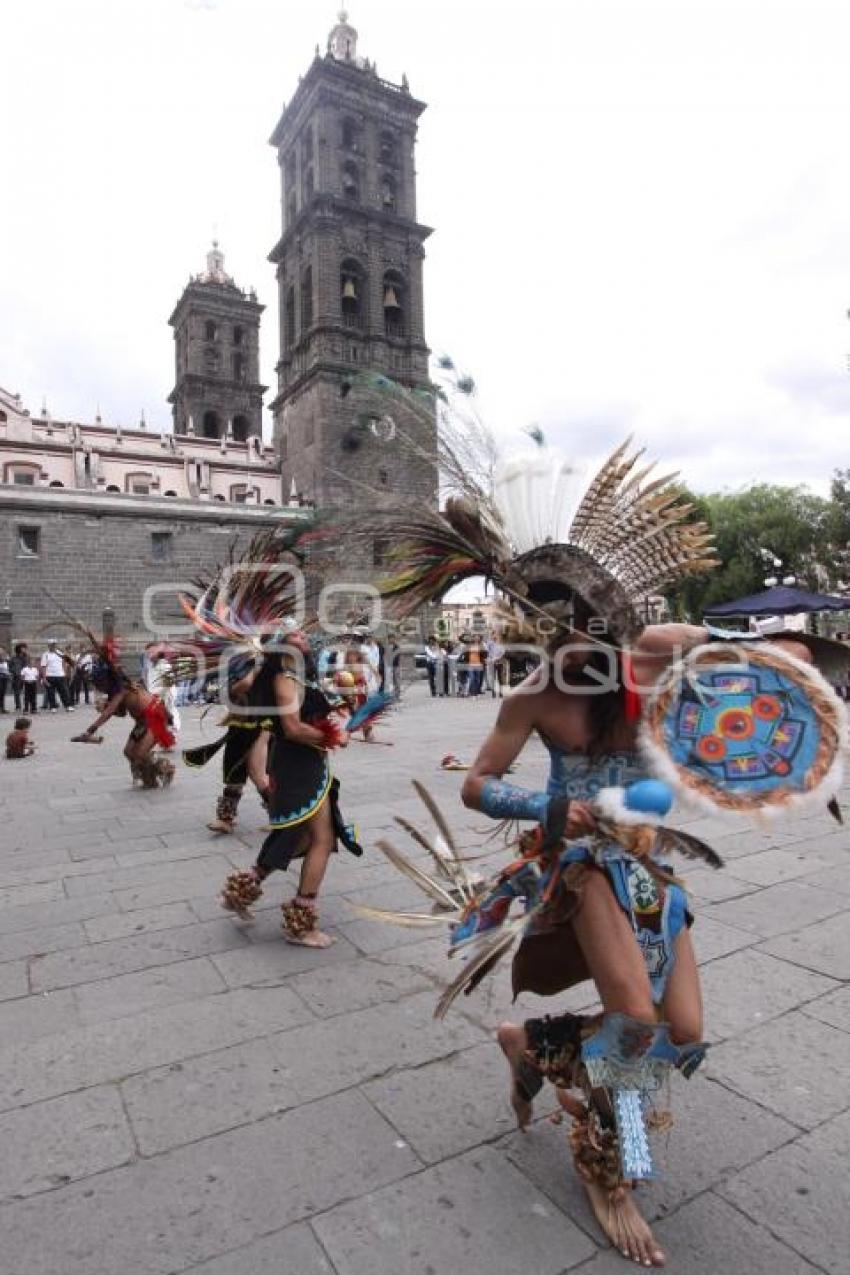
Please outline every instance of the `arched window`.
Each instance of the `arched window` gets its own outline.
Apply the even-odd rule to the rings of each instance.
[[[217,327],[214,321],[208,319],[205,323],[204,333],[205,331],[205,339],[208,341],[215,341],[217,338]]]
[[[234,440],[238,442],[246,442],[248,438],[249,422],[246,416],[240,414],[234,417],[232,421],[232,431]]]
[[[233,329],[233,336],[232,338],[234,346],[241,346],[243,341],[243,328],[237,324]]]
[[[245,380],[245,363],[244,356],[240,353],[232,354],[232,373],[234,381],[241,382]]]
[[[342,192],[344,197],[353,202],[360,202],[360,179],[358,165],[352,160],[347,160],[343,163],[341,176]]]
[[[344,117],[341,123],[341,143],[343,148],[355,152],[359,152],[359,127],[356,121],[351,117]]]
[[[312,126],[308,125],[305,130],[301,140],[302,152],[302,160],[308,163],[312,161],[313,151],[313,133]]]
[[[221,364],[221,359],[220,354],[217,348],[213,346],[206,346],[204,349],[204,366],[206,373],[215,374],[219,372]]]
[[[214,411],[205,411],[202,420],[202,436],[206,438],[219,438],[221,432],[218,414]]]
[[[379,141],[378,150],[380,163],[387,165],[395,165],[398,161],[398,145],[396,135],[389,130],[383,130],[379,135]]]
[[[359,329],[364,326],[365,310],[364,302],[366,293],[366,277],[359,263],[351,258],[345,258],[341,264],[340,271],[340,303],[343,323],[348,327]]]
[[[285,323],[286,343],[287,347],[291,347],[295,344],[296,338],[296,322],[295,289],[293,284],[288,289],[286,294],[285,309]]]
[[[301,331],[306,332],[313,324],[313,282],[312,267],[308,266],[303,272],[301,280]]]
[[[0,411],[0,423],[6,423],[8,418],[5,411]]]
[[[389,173],[384,173],[381,178],[380,193],[381,201],[381,205],[384,211],[393,212],[397,212],[397,184],[393,175]]]
[[[407,290],[403,277],[397,271],[386,271],[383,277],[382,294],[382,301],[384,320],[384,328],[387,336],[394,339],[403,338],[407,331],[406,318]]]

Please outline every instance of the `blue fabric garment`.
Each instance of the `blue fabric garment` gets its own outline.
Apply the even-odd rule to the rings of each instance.
[[[620,906],[630,922],[644,957],[655,1003],[661,1002],[674,961],[674,940],[688,920],[685,892],[677,885],[667,885],[662,893],[655,878],[639,861],[626,854],[620,846],[611,842],[595,860],[588,845],[578,843],[569,846],[561,855],[553,871],[562,872],[572,863],[596,861],[606,872]],[[584,754],[569,753],[543,738],[550,757],[550,773],[547,785],[547,794],[579,801],[590,801],[606,786],[622,787],[646,777],[636,754],[623,751],[592,758]]]

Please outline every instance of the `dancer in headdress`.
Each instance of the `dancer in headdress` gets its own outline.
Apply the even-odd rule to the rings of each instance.
[[[295,858],[302,860],[296,895],[281,906],[284,937],[291,943],[322,948],[330,946],[334,939],[319,928],[318,896],[331,854],[340,843],[354,855],[363,854],[353,829],[346,825],[339,808],[339,783],[331,772],[329,752],[348,743],[345,725],[346,709],[329,699],[319,686],[309,641],[304,631],[292,622],[277,633],[265,658],[262,676],[267,677],[273,707],[268,786],[269,833],[253,868],[230,873],[222,890],[222,905],[243,918],[250,918],[250,906],[263,894],[263,883],[273,871],[285,870]]]
[[[142,683],[129,677],[122,668],[114,639],[99,639],[89,630],[75,621],[67,620],[88,639],[88,650],[92,656],[91,680],[96,691],[107,699],[105,704],[89,728],[80,735],[73,737],[73,742],[100,743],[103,739],[97,732],[112,717],[132,717],[134,724],[123,750],[130,767],[132,782],[148,789],[168,786],[172,782],[175,767],[167,757],[154,752],[155,748],[170,749],[175,745],[169,712],[160,697],[147,689]]]
[[[707,631],[690,625],[642,626],[640,608],[646,597],[686,574],[713,566],[711,540],[705,527],[687,520],[688,508],[669,478],[649,478],[625,443],[610,457],[577,501],[575,469],[547,452],[495,467],[493,487],[463,460],[450,436],[440,459],[455,491],[442,514],[421,509],[390,514],[380,532],[395,537],[403,567],[382,589],[403,614],[437,599],[453,584],[472,575],[486,575],[512,606],[516,639],[535,645],[542,664],[505,703],[463,786],[464,803],[501,821],[528,821],[513,863],[484,888],[470,880],[437,811],[439,838],[415,837],[434,856],[439,872],[430,878],[387,843],[379,846],[436,902],[451,926],[453,952],[468,959],[437,1007],[442,1015],[460,991],[470,991],[519,940],[513,964],[513,991],[550,995],[592,978],[604,1010],[598,1016],[562,1015],[501,1026],[497,1036],[511,1068],[511,1098],[520,1128],[531,1121],[533,1097],[548,1078],[574,1121],[570,1138],[575,1163],[602,1229],[624,1256],[644,1265],[663,1265],[664,1255],[635,1204],[633,1186],[654,1172],[646,1128],[667,1124],[664,1114],[649,1114],[650,1098],[673,1068],[690,1077],[704,1056],[701,999],[685,892],[667,863],[673,850],[718,867],[720,858],[698,839],[660,824],[675,791],[696,793],[709,809],[759,810],[774,802],[780,808],[833,796],[846,731],[840,704],[811,667],[810,645],[786,643],[776,654],[706,647]],[[532,791],[505,782],[504,775],[535,732],[550,755],[546,790]],[[410,925],[433,924],[429,914],[383,915]],[[644,716],[648,749],[639,757],[637,736]],[[514,900],[522,901],[522,915],[510,915]]]
[[[228,742],[239,765],[247,772],[260,732],[267,730],[270,738],[266,780],[260,780],[267,805],[270,828],[254,867],[230,873],[222,889],[222,905],[243,919],[250,919],[250,908],[263,894],[263,883],[273,871],[285,870],[293,859],[303,859],[297,894],[282,905],[283,931],[288,941],[306,946],[327,947],[334,940],[319,929],[317,898],[330,856],[340,842],[355,855],[363,854],[352,829],[345,824],[338,805],[339,785],[330,770],[329,750],[347,745],[345,705],[322,692],[308,636],[294,617],[300,584],[299,529],[268,532],[254,539],[243,557],[222,569],[194,602],[184,599],[183,606],[205,640],[198,647],[199,660],[217,659],[221,681],[233,691],[227,735],[207,748],[208,753],[225,746],[225,799],[236,796],[226,788],[234,773],[228,766]],[[251,723],[240,738],[240,717]]]

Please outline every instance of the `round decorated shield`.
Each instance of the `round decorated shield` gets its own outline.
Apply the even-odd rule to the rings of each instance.
[[[753,814],[798,804],[805,799],[830,800],[840,783],[841,756],[846,736],[845,707],[822,677],[813,669],[771,645],[725,644],[703,645],[674,666],[661,681],[646,706],[641,741],[653,772],[667,781],[684,800],[696,800],[707,807]]]

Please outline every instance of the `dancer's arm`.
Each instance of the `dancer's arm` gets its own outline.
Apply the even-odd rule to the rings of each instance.
[[[525,819],[537,821],[547,827],[554,822],[565,822],[565,826],[552,832],[563,831],[568,837],[577,837],[593,829],[594,819],[587,805],[581,802],[567,803],[563,798],[553,798],[543,791],[536,791],[505,782],[502,777],[522,750],[532,731],[534,723],[527,697],[514,696],[502,703],[495,727],[486,740],[467,775],[462,790],[464,804],[498,819]]]
[[[104,723],[118,711],[125,699],[126,691],[122,690],[110,699],[95,721],[84,733],[87,736],[93,736]]]
[[[297,683],[285,673],[278,673],[274,679],[275,700],[279,715],[283,732],[287,738],[294,742],[326,748],[327,742],[326,735],[320,730],[302,721],[300,714],[301,706]],[[340,747],[348,743],[347,733],[342,729],[339,738]]]

